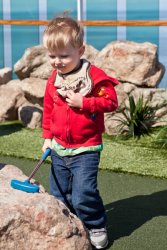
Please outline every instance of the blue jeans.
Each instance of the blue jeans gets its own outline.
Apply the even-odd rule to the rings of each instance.
[[[50,193],[58,199],[62,201],[71,211],[76,214],[85,225],[88,229],[105,227],[106,223],[106,216],[105,211],[101,197],[97,188],[97,180],[98,168],[100,157],[100,152],[88,152],[80,154],[73,156],[66,156],[62,157],[57,154],[53,149],[51,155],[52,162],[50,174]]]

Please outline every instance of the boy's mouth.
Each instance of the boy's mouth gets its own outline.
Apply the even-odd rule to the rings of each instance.
[[[65,65],[56,65],[54,66],[58,69],[61,69],[65,67]]]

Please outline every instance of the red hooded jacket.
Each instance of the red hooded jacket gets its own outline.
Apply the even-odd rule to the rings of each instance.
[[[89,69],[89,73],[93,83],[93,88],[91,93],[83,98],[83,109],[69,107],[67,103],[63,97],[58,93],[56,87],[54,86],[54,82],[56,74],[55,70],[53,71],[51,76],[47,82],[44,98],[44,106],[42,127],[43,129],[43,138],[54,138],[56,142],[63,146],[67,148],[77,148],[83,146],[94,146],[102,143],[102,134],[104,131],[104,112],[110,112],[116,110],[118,104],[117,99],[116,93],[114,87],[118,82],[116,79],[109,76],[102,70],[93,65],[91,65]]]

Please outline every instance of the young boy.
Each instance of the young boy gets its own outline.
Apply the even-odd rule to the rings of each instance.
[[[89,234],[92,245],[99,249],[106,248],[108,241],[106,227],[106,216],[102,200],[97,187],[97,176],[100,157],[100,152],[103,148],[102,141],[102,134],[104,130],[104,112],[109,112],[114,111],[117,107],[117,98],[114,86],[118,83],[116,79],[112,78],[86,60],[81,58],[84,53],[85,48],[83,42],[83,38],[84,34],[82,26],[76,21],[68,17],[59,17],[51,20],[44,32],[43,43],[47,49],[50,62],[54,69],[51,76],[48,80],[44,98],[43,125],[43,138],[45,138],[44,144],[41,150],[45,151],[48,146],[52,148],[51,158],[52,162],[50,174],[50,193],[66,204],[72,212],[76,214],[81,220],[89,231]]]

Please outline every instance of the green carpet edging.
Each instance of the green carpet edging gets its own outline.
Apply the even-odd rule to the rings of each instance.
[[[108,136],[104,134],[103,139],[104,145],[104,149],[101,155],[100,169],[103,169],[115,172],[135,174],[145,176],[152,176],[160,178],[167,178],[167,158],[166,149],[159,147],[155,144],[153,144],[154,136],[141,138],[138,142],[133,139],[127,140],[121,140],[114,137]],[[23,158],[33,160],[39,160],[42,154],[41,147],[42,149],[43,139],[41,136],[41,129],[29,129],[23,128],[22,124],[11,124],[0,124],[0,155],[5,156],[11,156],[19,158]],[[47,161],[49,164],[50,160],[48,157]]]
[[[156,149],[154,148],[152,149],[144,147],[136,147],[129,145],[124,145],[119,143],[106,141],[104,146],[104,150],[102,154],[100,167],[103,169],[111,170],[115,172],[120,172],[125,173],[136,174],[144,176],[151,176],[163,178],[167,178],[167,157],[166,150],[164,149]]]
[[[105,162],[102,159],[99,168],[101,170],[112,171],[110,172],[117,173],[121,173],[133,175],[144,176],[149,177],[153,177],[163,179],[167,179],[167,174],[166,167],[163,172],[161,167],[158,172],[158,173],[153,172],[152,174],[151,169],[147,169],[145,165],[145,168],[135,170],[129,169],[127,169],[123,167],[116,167],[118,166],[112,167],[105,167],[101,165]],[[30,160],[35,162],[39,160],[40,158],[40,154],[39,157],[29,157],[26,155],[22,155],[15,153],[5,153],[1,151],[0,150],[0,155],[6,157],[17,157],[15,158],[21,159]],[[50,164],[51,162],[51,160],[49,158],[45,160],[45,163]],[[102,155],[102,157],[106,157],[104,156]],[[114,163],[111,164],[114,165]],[[112,163],[112,158],[111,161]]]

